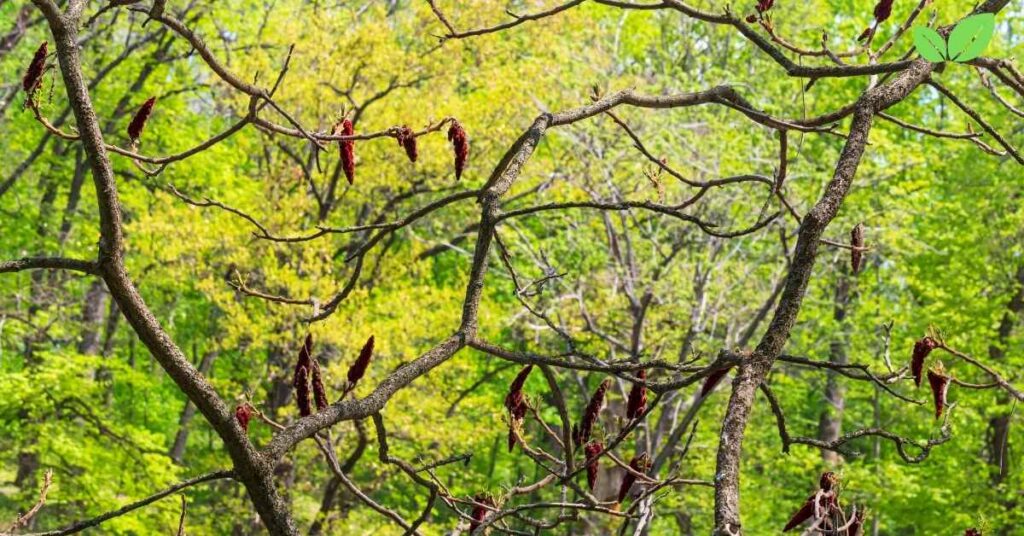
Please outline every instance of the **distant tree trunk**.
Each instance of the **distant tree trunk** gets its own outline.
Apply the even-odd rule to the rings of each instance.
[[[190,424],[196,413],[196,407],[190,400],[186,400],[186,403],[179,419],[179,429],[177,433],[172,447],[169,454],[173,461],[180,464],[182,462],[185,452],[190,428]],[[205,353],[198,367],[200,374],[207,376],[219,352],[216,350],[212,350]]]
[[[845,405],[844,395],[845,391],[838,379],[838,374],[831,369],[827,371],[825,393],[826,404],[820,415],[818,433],[818,438],[823,441],[829,442],[837,440],[842,435],[842,421]],[[830,345],[830,362],[839,365],[847,364],[847,344],[843,327],[845,323],[846,311],[850,297],[850,281],[845,273],[840,275],[836,283],[834,301],[833,318],[840,327]],[[822,449],[821,454],[825,464],[831,466],[841,462],[842,458],[839,454],[833,451]]]
[[[991,479],[996,484],[1003,482],[1009,474],[1008,449],[1010,418],[1010,413],[1004,413],[991,418],[989,422],[988,446],[989,462],[992,466]],[[1015,281],[1016,290],[1008,304],[999,326],[997,336],[997,342],[989,346],[989,355],[994,363],[1003,363],[1005,359],[1005,345],[1018,321],[1020,313],[1024,310],[1024,265],[1020,265],[1017,271]],[[998,391],[997,399],[999,404],[1004,405],[1010,403],[1006,392]]]
[[[99,353],[101,348],[101,339],[100,332],[104,317],[103,311],[107,293],[104,283],[101,279],[95,278],[91,284],[86,294],[81,317],[82,325],[82,330],[77,349],[80,354],[95,355]]]

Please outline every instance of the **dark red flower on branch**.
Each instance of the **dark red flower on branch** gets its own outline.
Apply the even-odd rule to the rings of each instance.
[[[935,408],[935,415],[936,419],[942,416],[944,408],[948,406],[947,397],[950,381],[950,377],[946,374],[943,366],[940,362],[936,367],[928,371],[927,375],[932,392]]]
[[[312,414],[310,398],[310,389],[308,379],[308,369],[302,365],[296,373],[294,380],[296,393],[296,401],[300,412],[300,416],[304,417]]]
[[[774,4],[774,0],[758,0],[756,7],[757,13],[763,13],[771,9]]]
[[[819,487],[824,491],[832,491],[832,490],[838,482],[838,478],[833,471],[823,473],[819,481]]]
[[[486,495],[480,494],[474,497],[474,502],[479,503],[473,507],[471,514],[472,519],[469,531],[471,534],[483,523],[491,509],[484,506],[494,507],[495,505],[493,499]]]
[[[732,367],[728,367],[716,371],[707,376],[702,386],[700,393],[700,398],[706,397],[717,385]]]
[[[315,404],[318,411],[322,411],[329,405],[324,385],[321,374],[321,368],[316,360],[312,362],[312,390]]]
[[[879,0],[874,9],[874,15],[877,22],[881,23],[888,19],[891,16],[893,4],[893,0]]]
[[[790,519],[782,531],[785,532],[791,530],[814,516],[816,510],[815,505],[815,499],[818,498],[818,506],[817,510],[826,511],[836,505],[835,494],[835,488],[838,483],[838,477],[832,472],[823,473],[819,481],[819,487],[822,493],[817,493],[811,496],[805,501],[801,507]]]
[[[594,425],[604,404],[606,392],[612,382],[606,378],[598,387],[592,396],[585,410],[584,415],[576,432],[575,441],[577,445],[585,445],[590,439]]]
[[[460,181],[468,155],[469,147],[467,134],[462,126],[458,121],[453,119],[450,127],[448,131],[448,139],[452,142],[454,153],[454,160],[456,179]]]
[[[517,375],[510,385],[508,394],[506,396],[504,403],[509,413],[509,427],[508,444],[509,452],[512,451],[516,442],[517,432],[521,427],[524,418],[528,408],[523,391],[523,387],[527,378],[532,370],[533,364],[524,367]]]
[[[982,532],[978,529],[974,528],[970,528],[965,531],[964,536],[982,536]]]
[[[294,368],[293,382],[293,386],[297,388],[299,383],[298,374],[300,368],[305,368],[307,372],[313,368],[312,357],[313,339],[311,334],[307,334],[302,347],[300,347],[300,351]]]
[[[923,367],[926,359],[930,352],[938,346],[938,341],[928,336],[927,336],[915,342],[912,356],[911,367],[911,371],[915,381],[915,385],[919,387],[921,383],[923,371]]]
[[[858,223],[851,231],[851,244],[852,248],[851,253],[851,264],[852,272],[855,276],[860,273],[862,267],[864,240],[864,227],[862,223]]]
[[[646,474],[650,467],[650,458],[646,452],[633,458],[629,463],[630,468],[639,473]],[[623,502],[632,486],[635,482],[637,477],[634,473],[627,471],[623,478],[618,495],[618,503]]]
[[[374,348],[374,336],[372,334],[362,348],[356,361],[349,368],[347,376],[350,386],[354,386],[365,374],[372,356]]]
[[[418,155],[416,136],[412,129],[407,126],[402,126],[396,137],[398,144],[403,147],[410,161],[414,163],[417,161]]]
[[[342,166],[344,172],[347,180],[350,185],[354,183],[355,164],[354,155],[354,140],[342,140],[338,142]],[[351,119],[345,118],[335,128],[335,135],[350,136],[354,135],[354,129]]]
[[[42,83],[42,78],[45,68],[45,63],[48,52],[48,42],[44,41],[37,49],[31,61],[24,74],[22,83],[24,91],[27,93],[30,100]]]
[[[603,450],[603,443],[595,441],[587,444],[584,448],[587,466],[587,478],[589,490],[593,491],[595,487],[599,468],[599,457]]]
[[[133,143],[137,141],[141,136],[142,132],[147,121],[151,114],[156,101],[156,97],[149,97],[143,104],[136,113],[130,123],[127,129],[128,136]]]
[[[639,369],[636,376],[643,381],[634,383],[628,395],[626,417],[631,420],[639,417],[645,412],[647,403],[647,392],[645,383],[647,376],[646,369]]]
[[[236,420],[243,430],[247,432],[249,423],[253,414],[252,408],[248,403],[244,403],[237,406],[234,415]]]

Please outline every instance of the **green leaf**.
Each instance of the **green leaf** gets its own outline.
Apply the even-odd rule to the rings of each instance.
[[[919,26],[914,28],[913,33],[913,39],[917,52],[925,59],[932,62],[943,62],[946,58],[946,44],[942,37],[933,29],[926,27]]]
[[[994,31],[995,19],[994,14],[987,13],[968,17],[962,20],[950,33],[948,43],[948,57],[954,61],[961,62],[969,61],[980,56],[991,40]]]

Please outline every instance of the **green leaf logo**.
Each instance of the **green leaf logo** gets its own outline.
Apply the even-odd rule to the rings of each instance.
[[[995,16],[989,13],[967,17],[954,27],[949,36],[947,43],[938,32],[930,28],[924,27],[914,27],[913,32],[913,39],[916,50],[924,59],[933,62],[953,61],[963,63],[975,59],[982,54],[992,38],[995,24]]]
[[[947,49],[945,40],[933,29],[926,27],[915,27],[913,31],[913,38],[915,47],[920,55],[927,60],[933,62],[945,62]]]

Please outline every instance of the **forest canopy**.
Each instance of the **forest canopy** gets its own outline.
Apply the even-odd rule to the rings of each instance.
[[[1019,534],[1024,521],[1019,404],[1024,396],[1024,212],[1021,206],[1024,78],[1018,66],[1024,8],[1007,0],[950,1],[478,0],[298,1],[0,0],[0,389],[0,534],[763,534]]]

